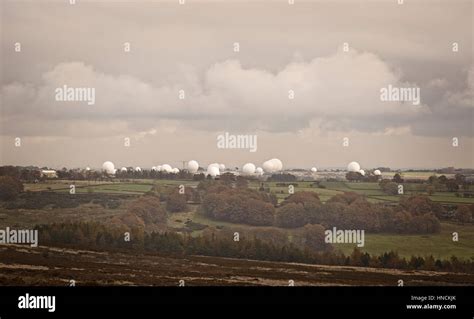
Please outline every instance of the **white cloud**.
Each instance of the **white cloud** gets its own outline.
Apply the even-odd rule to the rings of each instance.
[[[292,62],[275,73],[259,68],[245,68],[236,60],[228,60],[214,64],[200,77],[192,68],[180,68],[185,73],[183,83],[171,83],[166,86],[156,87],[135,77],[123,75],[115,76],[105,74],[81,62],[60,63],[42,76],[43,80],[39,86],[34,87],[26,83],[14,83],[2,87],[2,96],[4,103],[4,124],[8,133],[19,129],[23,125],[11,125],[10,118],[19,121],[58,121],[67,126],[82,122],[119,121],[127,124],[129,129],[136,132],[148,131],[156,127],[158,120],[174,120],[186,125],[219,130],[231,120],[239,121],[233,127],[239,129],[253,130],[260,129],[271,131],[296,131],[306,127],[311,120],[323,120],[326,129],[338,127],[340,123],[351,126],[351,121],[371,120],[375,117],[388,117],[393,116],[411,119],[426,111],[426,106],[414,106],[410,103],[380,102],[380,88],[390,84],[394,86],[411,86],[415,85],[401,82],[399,72],[391,69],[388,65],[374,54],[354,51],[346,52],[339,50],[335,54],[325,57],[319,57],[307,62]],[[71,87],[93,87],[96,91],[96,104],[91,106],[83,102],[58,102],[54,100],[54,89],[64,85]],[[44,125],[31,125],[31,134],[45,135]],[[103,132],[96,128],[93,134],[104,135],[110,134],[109,126],[104,124]],[[180,100],[177,95],[180,89],[185,90],[186,100]],[[292,101],[288,99],[288,90],[293,90],[296,96]],[[67,131],[56,128],[59,136]],[[376,129],[382,129],[385,124],[381,122]]]

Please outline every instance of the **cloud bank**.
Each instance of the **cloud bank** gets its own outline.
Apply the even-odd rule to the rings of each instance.
[[[440,79],[435,79],[421,89],[421,105],[414,105],[409,102],[381,102],[380,89],[389,85],[397,87],[420,87],[417,83],[403,82],[403,72],[392,67],[376,55],[368,52],[358,52],[352,49],[349,53],[339,50],[331,55],[315,58],[307,62],[291,62],[275,73],[261,68],[246,68],[237,60],[231,59],[215,63],[200,73],[191,67],[183,67],[180,71],[184,80],[162,86],[155,86],[137,77],[126,75],[110,75],[82,62],[64,62],[43,73],[39,84],[19,82],[10,83],[1,87],[3,135],[18,136],[62,136],[70,134],[76,136],[113,136],[124,132],[142,134],[159,126],[162,121],[174,121],[178,124],[202,130],[219,131],[226,130],[284,132],[295,132],[309,127],[310,123],[318,122],[321,130],[339,130],[369,132],[385,132],[397,127],[407,128],[419,135],[437,135],[450,134],[453,130],[472,137],[472,122],[461,119],[472,119],[474,83],[474,68],[468,69],[465,89],[456,91],[445,90],[433,104],[423,103],[439,91],[444,82]],[[84,102],[55,102],[55,89],[64,85],[71,87],[93,87],[96,91],[96,105],[88,105]],[[184,91],[185,98],[180,100],[180,90]],[[290,89],[294,98],[289,98]]]

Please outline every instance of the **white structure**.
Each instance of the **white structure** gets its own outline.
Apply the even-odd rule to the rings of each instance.
[[[281,171],[283,168],[283,164],[281,160],[276,158],[275,158],[271,160],[273,162],[276,169],[276,171]]]
[[[171,173],[176,174],[178,174],[180,170],[177,168],[173,168],[171,171]]]
[[[172,168],[169,164],[165,164],[161,166],[161,170],[165,172],[166,173],[170,173],[172,172]]]
[[[122,172],[127,172],[128,171],[126,167],[123,167],[119,170]]]
[[[113,163],[109,161],[107,161],[103,163],[102,167],[102,171],[109,175],[114,175],[115,173],[115,167]]]
[[[214,178],[215,177],[220,175],[220,172],[218,166],[212,165],[212,164],[208,166],[207,170],[207,174]]]
[[[219,164],[219,169],[221,172],[225,170],[225,168],[226,168],[224,164]]]
[[[359,172],[361,168],[360,167],[359,163],[355,162],[350,162],[347,167],[347,170],[350,172]]]
[[[380,170],[377,169],[373,171],[373,174],[377,176],[381,176],[382,175]]]
[[[217,167],[219,170],[220,166],[218,163],[213,163],[208,165],[208,169],[211,167]]]
[[[157,166],[156,167],[157,171],[160,172],[162,171],[162,167],[163,166],[159,165]]]
[[[135,172],[140,172],[143,170],[141,168],[137,166],[135,169]]]
[[[317,172],[317,168],[316,167],[312,167],[311,170],[312,173],[316,173]]]
[[[263,170],[267,173],[273,173],[279,171],[281,171],[283,168],[283,164],[280,159],[275,158],[264,162],[262,166],[263,166]]]
[[[244,175],[253,175],[255,173],[256,169],[255,165],[252,163],[247,163],[243,166],[242,171]]]
[[[41,170],[41,177],[52,178],[58,178],[57,173],[55,170]]]
[[[157,167],[155,166],[154,165],[151,169],[151,171],[157,171]]]
[[[256,174],[260,176],[263,175],[264,172],[262,168],[261,167],[257,167],[255,171]]]
[[[193,174],[197,172],[199,168],[199,165],[197,161],[193,160],[192,160],[188,162],[187,167],[188,171]]]
[[[270,173],[274,171],[275,170],[273,162],[269,161],[265,161],[262,166],[263,166],[263,169],[266,173]]]
[[[359,173],[363,176],[365,176],[365,171],[361,169],[360,171],[359,169]]]

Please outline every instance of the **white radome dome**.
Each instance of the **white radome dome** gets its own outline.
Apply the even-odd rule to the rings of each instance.
[[[274,164],[274,168],[275,166],[276,171],[281,171],[283,168],[283,164],[281,160],[276,158],[275,158],[271,160]]]
[[[317,173],[317,168],[316,167],[312,167],[311,170],[311,172],[315,173],[316,171]]]
[[[220,171],[224,171],[226,167],[224,164],[219,164],[219,169]]]
[[[143,170],[141,168],[137,166],[135,169],[135,172],[140,172]]]
[[[177,168],[173,168],[171,172],[171,173],[176,174],[178,174],[180,170]]]
[[[381,175],[381,171],[377,169],[375,170],[374,170],[373,174],[377,176],[380,176]]]
[[[361,169],[359,163],[355,162],[350,162],[347,167],[347,170],[350,172],[359,172]]]
[[[109,161],[105,161],[102,166],[102,170],[107,174],[111,175],[115,174],[115,167],[113,163]]]
[[[361,169],[360,171],[359,169],[359,173],[363,176],[365,176],[365,171]]]
[[[196,173],[198,171],[199,167],[199,165],[197,161],[193,160],[192,160],[188,162],[187,167],[188,171],[191,173]]]
[[[211,176],[211,177],[215,177],[220,175],[220,172],[218,167],[213,165],[209,165],[207,170],[207,174]]]
[[[247,175],[251,175],[255,173],[256,169],[255,165],[252,163],[247,163],[243,166],[242,170],[243,174]]]
[[[156,170],[159,172],[163,171],[162,170],[162,165],[158,165],[157,167],[156,165]]]
[[[157,171],[157,167],[156,166],[152,166],[154,167],[151,167],[151,171]]]
[[[89,171],[91,170],[90,167],[85,167],[87,168],[84,170]]]
[[[275,171],[276,168],[275,167],[274,163],[271,161],[265,161],[262,166],[264,171],[267,173],[271,173]]]
[[[122,172],[127,172],[128,171],[126,167],[123,167],[119,170]]]
[[[208,169],[211,167],[217,167],[219,170],[219,164],[217,163],[212,163],[208,165]]]
[[[263,175],[264,172],[262,168],[261,167],[257,167],[255,171],[256,174],[260,176]]]
[[[210,174],[212,168],[218,169],[217,170],[217,172],[219,172],[217,175],[220,175],[219,165],[218,163],[211,163],[213,164],[209,164],[207,168],[207,174]],[[213,169],[212,171],[214,171]]]
[[[161,166],[162,171],[163,171],[167,173],[171,173],[172,172],[172,168],[169,164],[165,164]]]
[[[263,170],[267,173],[271,173],[275,172],[280,171],[283,169],[283,165],[282,161],[276,158],[274,158],[270,160],[264,162],[262,166],[263,166]]]

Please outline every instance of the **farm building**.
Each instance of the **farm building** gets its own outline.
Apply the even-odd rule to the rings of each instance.
[[[57,173],[55,170],[41,170],[41,177],[52,178],[58,178]]]

